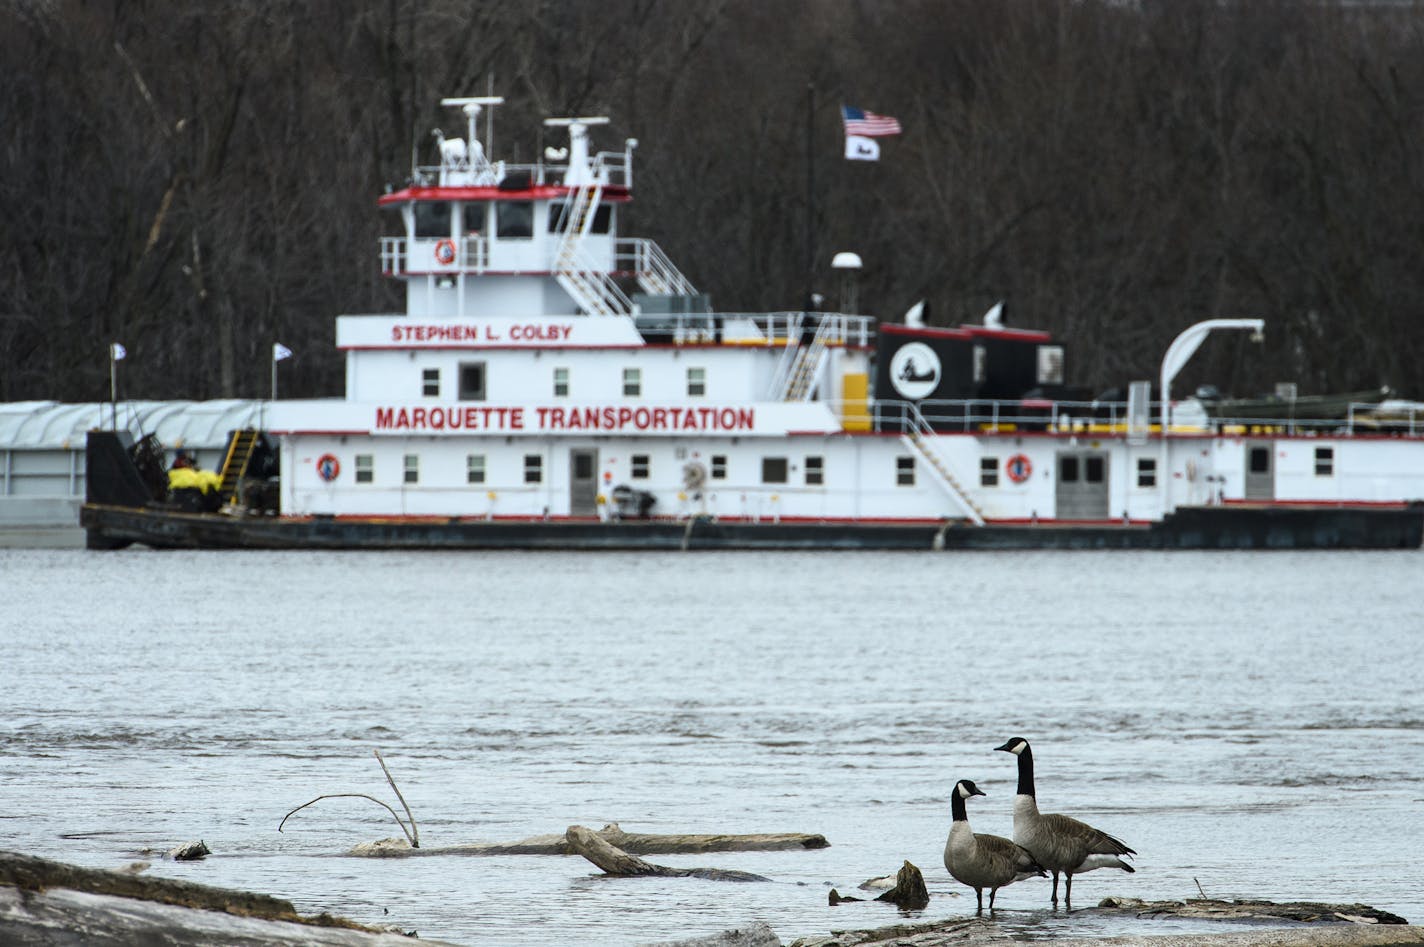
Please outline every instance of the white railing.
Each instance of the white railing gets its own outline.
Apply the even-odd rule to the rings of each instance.
[[[507,178],[528,175],[532,185],[560,184],[569,171],[569,164],[549,164],[542,162],[531,164],[514,164],[501,161],[489,163],[494,172],[490,180],[480,182],[493,185]],[[632,188],[632,178],[630,154],[622,151],[603,151],[595,154],[595,160],[607,173],[606,183],[613,186]],[[458,160],[446,165],[421,165],[414,169],[413,182],[418,186],[430,186],[442,181],[442,171],[475,173],[476,169]]]
[[[1036,430],[1063,433],[1127,434],[1130,428],[1127,402],[1083,401],[1056,401],[1048,399],[934,399],[913,403],[882,399],[872,402],[873,425],[877,430],[908,432],[915,428],[914,413],[922,417],[936,432],[958,432]],[[1364,402],[1351,404],[1346,417],[1306,418],[1284,418],[1264,416],[1211,416],[1201,413],[1188,420],[1177,407],[1174,411],[1174,434],[1239,435],[1281,433],[1303,436],[1361,436],[1387,434],[1412,437],[1424,436],[1424,405],[1384,406]],[[1152,417],[1160,418],[1160,402],[1152,402]],[[1160,434],[1160,424],[1150,427],[1151,433]]]
[[[379,252],[382,273],[394,276],[431,273],[483,273],[490,269],[490,242],[487,236],[465,236],[455,241],[456,256],[450,264],[441,264],[435,257],[435,240],[422,239],[418,245],[423,248],[429,243],[429,255],[424,259],[411,260],[410,241],[403,237],[384,237],[380,239]]]
[[[619,239],[615,245],[615,265],[617,269],[632,272],[637,278],[640,288],[649,295],[662,296],[694,296],[697,292],[695,286],[686,278],[658,245],[651,240],[640,238]]]

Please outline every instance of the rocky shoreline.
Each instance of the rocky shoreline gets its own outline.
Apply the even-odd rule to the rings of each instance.
[[[77,947],[90,944],[160,942],[180,946],[220,943],[237,947],[320,945],[324,947],[388,947],[410,944],[418,932],[370,927],[329,915],[301,916],[288,901],[275,897],[138,874],[136,870],[89,869],[18,853],[0,852],[0,943],[22,946]],[[1036,939],[1065,947],[1424,947],[1424,927],[1409,925],[1405,919],[1363,904],[1237,900],[1146,901],[1109,897],[1083,913],[1146,919],[1184,919],[1221,924],[1225,931],[1082,937],[1047,934]],[[802,937],[787,943],[787,947],[977,947],[1018,942],[991,918],[956,918]],[[784,941],[765,923],[752,923],[705,938],[660,941],[654,947],[782,947]]]

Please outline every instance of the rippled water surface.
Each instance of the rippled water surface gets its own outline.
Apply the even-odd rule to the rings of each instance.
[[[1010,835],[1014,760],[991,749],[1016,734],[1034,742],[1041,808],[1077,815],[1123,838],[1139,852],[1136,875],[1101,870],[1078,879],[1076,908],[1110,894],[1158,899],[1208,896],[1360,901],[1424,921],[1424,701],[1420,691],[1423,553],[483,554],[175,553],[0,550],[0,846],[87,865],[115,868],[146,856],[151,873],[281,895],[305,912],[327,910],[464,944],[633,943],[713,932],[756,918],[785,937],[898,921],[886,904],[826,905],[826,895],[912,861],[924,870],[933,899],[921,918],[961,915],[974,904],[941,866],[952,782],[972,777],[987,794],[969,809],[975,830]],[[342,855],[354,843],[400,833],[384,810],[361,799],[326,799],[277,828],[285,812],[323,793],[368,792],[399,808],[371,751],[380,749],[416,816],[424,846],[507,840],[618,820],[630,832],[823,832],[833,844],[823,851],[650,857],[661,864],[744,869],[772,882],[737,885],[692,879],[604,879],[582,858],[518,856],[367,860]],[[1048,913],[1048,883],[1032,880],[1001,891],[999,922],[1014,929],[1118,931],[1126,922]],[[214,854],[202,862],[177,863],[139,854],[203,838]]]

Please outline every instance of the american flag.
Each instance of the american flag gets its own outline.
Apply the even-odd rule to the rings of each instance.
[[[878,137],[902,134],[902,127],[896,118],[884,116],[847,106],[842,106],[845,135],[856,135],[868,137]]]

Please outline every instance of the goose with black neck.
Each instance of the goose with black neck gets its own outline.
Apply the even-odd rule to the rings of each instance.
[[[1040,813],[1036,799],[1032,750],[1026,739],[1015,737],[994,750],[1015,754],[1018,767],[1018,783],[1014,806],[1014,842],[1026,849],[1052,875],[1053,885],[1051,898],[1054,905],[1058,904],[1058,883],[1060,872],[1065,878],[1064,904],[1071,907],[1071,888],[1074,875],[1101,868],[1112,867],[1131,873],[1136,870],[1122,858],[1134,856],[1136,852],[1120,840],[1086,823],[1064,815]]]
[[[989,834],[973,833],[967,818],[966,800],[970,797],[986,795],[970,780],[960,780],[955,786],[951,796],[952,824],[944,852],[944,865],[953,878],[976,891],[977,913],[983,914],[983,888],[990,889],[990,913],[994,910],[995,897],[999,888],[1030,877],[1046,877],[1046,872],[1025,849],[1006,838]]]

